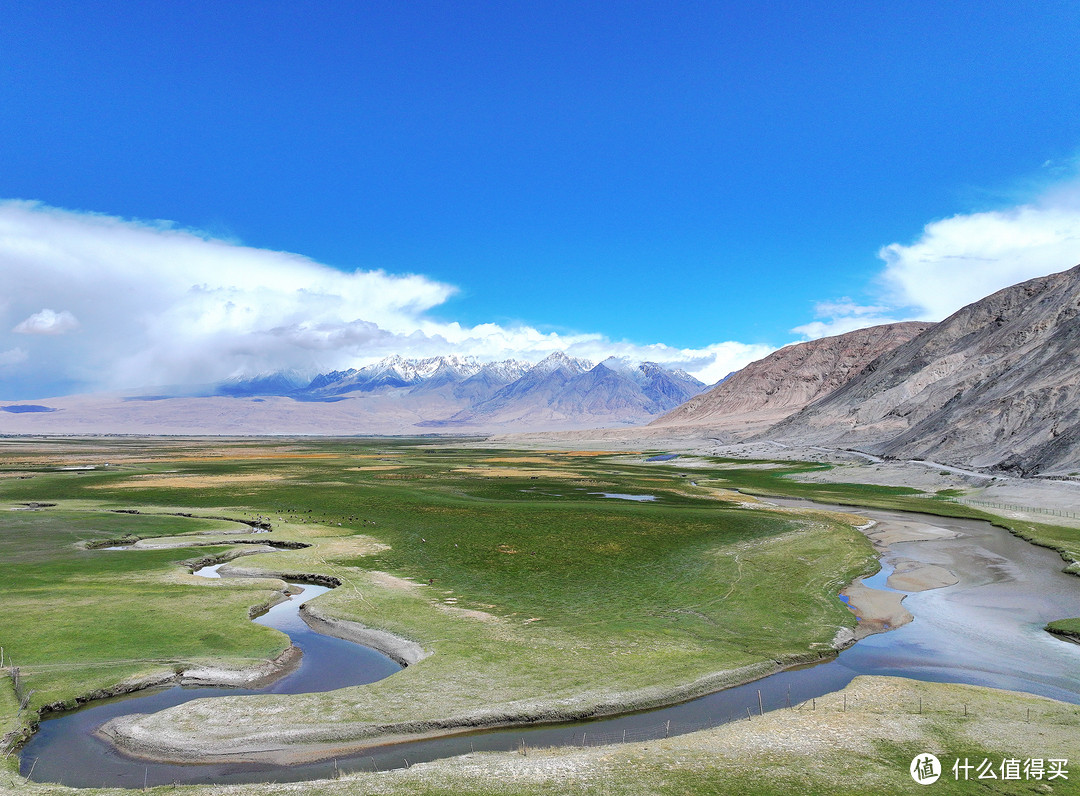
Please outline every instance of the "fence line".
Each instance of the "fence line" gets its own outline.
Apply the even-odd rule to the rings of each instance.
[[[1001,510],[1029,513],[1037,513],[1073,519],[1080,519],[1080,513],[1061,509],[1023,506],[972,499],[963,499],[961,503],[1000,509]]]

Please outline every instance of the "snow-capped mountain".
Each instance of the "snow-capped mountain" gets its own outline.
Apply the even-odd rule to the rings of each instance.
[[[469,356],[445,356],[416,359],[393,355],[373,364],[314,375],[296,370],[243,376],[193,390],[173,390],[146,395],[104,394],[73,396],[49,403],[55,411],[34,413],[32,429],[51,433],[364,434],[484,433],[592,428],[644,423],[701,391],[704,385],[686,374],[654,363],[634,363],[611,357],[598,365],[557,352],[536,363],[514,360],[484,363]],[[10,426],[15,415],[9,411],[4,420]]]
[[[343,394],[361,391],[368,392],[386,388],[404,388],[427,384],[434,385],[460,382],[480,372],[484,366],[474,358],[453,355],[418,359],[409,359],[395,355],[361,368],[338,371],[318,376],[308,385],[306,391],[314,395],[326,396]]]
[[[558,351],[529,369],[523,376],[494,393],[489,399],[478,402],[446,419],[423,422],[421,426],[447,428],[466,427],[555,425],[569,427],[639,423],[672,409],[705,389],[705,385],[682,371],[670,371],[655,363],[632,364],[622,359],[612,358],[594,366],[584,360],[570,358]]]

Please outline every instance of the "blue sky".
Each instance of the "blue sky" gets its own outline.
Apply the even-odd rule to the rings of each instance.
[[[652,353],[712,377],[775,346],[864,323],[941,315],[1005,284],[1076,264],[1076,160],[1080,138],[1080,73],[1075,62],[1080,7],[1068,2],[875,3],[683,2],[54,3],[29,1],[8,7],[0,24],[0,198],[10,200],[0,221],[0,274],[12,286],[0,301],[0,396],[147,384],[179,372],[183,379],[287,367],[341,367],[398,351],[419,356],[461,347],[481,357],[531,356],[559,347],[581,355]],[[118,318],[142,303],[172,314],[178,336],[135,323],[109,333],[93,324],[89,297]],[[378,285],[328,281],[318,303],[301,297],[308,268],[386,273]],[[243,307],[255,302],[256,292],[289,321],[210,322],[216,302]],[[280,268],[277,252],[296,253],[311,262],[267,288],[262,275]],[[177,269],[195,260],[207,267],[198,312],[185,302],[195,284]],[[1042,232],[1038,258],[1015,255],[1033,227]],[[213,266],[223,247],[207,239],[235,244],[228,266]],[[988,227],[1001,241],[984,251]],[[180,247],[159,249],[155,234]]]

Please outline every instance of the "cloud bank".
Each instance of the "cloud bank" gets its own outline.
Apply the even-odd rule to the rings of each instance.
[[[598,333],[551,334],[526,326],[468,325],[432,319],[427,313],[453,295],[457,288],[417,274],[394,275],[379,270],[343,272],[295,254],[252,248],[218,240],[162,222],[147,222],[62,210],[30,202],[0,201],[0,281],[8,287],[0,297],[0,385],[7,397],[41,397],[62,392],[128,389],[155,385],[194,385],[288,369],[307,374],[363,365],[393,353],[416,357],[460,352],[486,360],[513,358],[536,360],[556,350],[597,361],[612,355],[679,365],[710,383],[773,350],[767,346],[723,342],[698,350],[611,340]]]
[[[941,320],[962,307],[1010,285],[1063,270],[1080,263],[1080,181],[1050,191],[1035,202],[1004,210],[958,215],[926,224],[919,238],[911,244],[891,243],[877,253],[885,265],[872,290],[879,295],[873,305],[862,306],[849,299],[819,303],[814,310],[818,319],[792,330],[810,339],[897,320]]]

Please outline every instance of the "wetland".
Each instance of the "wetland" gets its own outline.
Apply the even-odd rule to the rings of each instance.
[[[368,685],[337,683],[320,692],[286,699],[273,690],[202,698],[126,726],[130,737],[157,739],[155,754],[183,762],[209,759],[217,768],[190,781],[244,781],[257,768],[280,780],[333,775],[351,748],[372,752],[352,767],[389,767],[406,747],[413,760],[508,746],[572,743],[638,733],[673,722],[677,730],[733,718],[754,705],[760,688],[765,708],[782,707],[842,688],[858,674],[892,674],[1026,690],[1076,702],[1076,647],[1041,631],[1043,623],[1080,614],[1076,578],[1062,573],[1061,555],[966,518],[916,517],[954,535],[925,542],[895,538],[884,552],[855,527],[867,522],[865,510],[757,501],[731,488],[805,495],[806,487],[782,480],[785,472],[815,465],[735,468],[730,461],[691,472],[644,462],[644,456],[530,455],[525,476],[510,452],[432,446],[431,441],[134,442],[109,472],[55,469],[93,463],[88,450],[8,463],[22,475],[0,482],[9,505],[52,502],[57,505],[13,514],[22,532],[3,541],[30,564],[15,585],[39,623],[58,610],[45,594],[77,587],[83,606],[109,620],[75,640],[39,627],[40,656],[34,659],[33,633],[6,633],[3,640],[34,692],[12,726],[41,707],[163,675],[162,664],[141,648],[171,644],[159,638],[104,633],[113,622],[126,623],[124,599],[95,606],[96,576],[133,600],[188,643],[172,645],[167,672],[275,659],[291,645],[288,637],[242,633],[250,608],[275,602],[290,574],[321,575],[343,584],[315,601],[320,613],[414,641],[429,655],[396,675]],[[880,553],[888,571],[910,572],[914,563],[956,574],[957,584],[914,592],[904,601],[918,619],[886,634],[869,636],[832,659],[838,630],[856,634],[859,623],[836,595],[846,583],[874,571]],[[180,565],[200,557],[232,556],[237,549],[207,515],[269,517],[274,540],[311,545],[244,556],[243,577],[200,583]],[[912,521],[910,515],[880,514],[901,506],[972,515],[971,509],[911,491],[832,486],[819,492],[878,505],[878,523]],[[141,550],[84,550],[78,543],[130,542],[135,537],[160,541]],[[458,729],[485,730],[525,722],[547,726],[425,741]],[[570,727],[558,723],[658,707],[662,710]],[[1030,676],[1021,662],[1034,650],[1049,664]],[[987,667],[969,653],[981,644],[998,665]],[[1001,624],[1017,603],[1031,608],[1006,628]],[[141,785],[150,763],[126,759],[141,775],[126,784]],[[649,501],[605,500],[605,494],[658,497]],[[821,662],[817,667],[775,673],[784,666]],[[1068,541],[1068,530],[1051,528],[1046,537]],[[51,591],[42,579],[49,570],[58,577]],[[1017,637],[1014,647],[997,644],[1003,634]],[[753,679],[752,686],[712,692]]]

